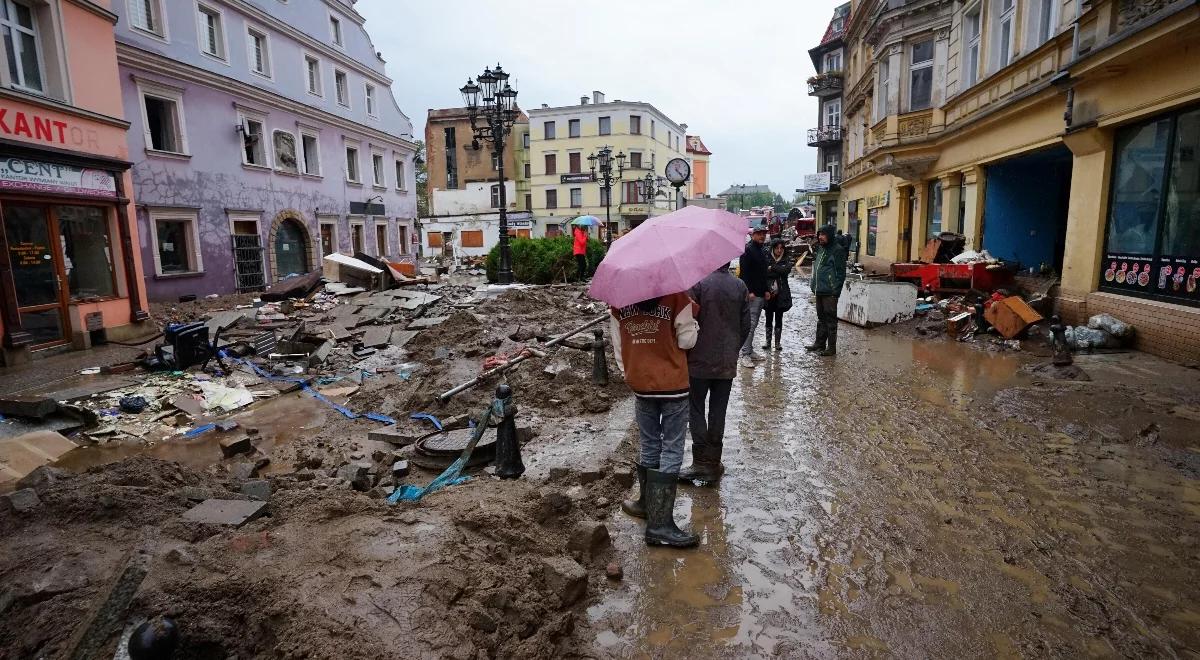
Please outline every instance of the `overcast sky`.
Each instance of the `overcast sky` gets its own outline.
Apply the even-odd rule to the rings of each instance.
[[[806,129],[817,125],[817,102],[806,94],[806,79],[814,72],[806,51],[820,40],[838,2],[822,0],[611,0],[596,2],[569,0],[522,0],[516,3],[487,0],[358,0],[356,7],[367,18],[366,29],[385,58],[400,108],[414,120],[416,136],[423,137],[427,109],[461,106],[458,88],[488,65],[500,62],[518,83],[520,105],[525,108],[577,104],[580,96],[600,89],[610,100],[647,101],[678,123],[684,123],[713,151],[710,184],[714,195],[732,184],[766,184],[789,200],[805,174],[816,171],[815,152],[805,144]]]

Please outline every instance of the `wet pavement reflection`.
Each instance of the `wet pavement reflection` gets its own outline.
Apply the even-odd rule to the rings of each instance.
[[[865,331],[843,324],[841,354],[833,361],[809,355],[801,350],[814,324],[810,306],[800,303],[786,317],[785,348],[753,371],[741,369],[731,399],[724,460],[728,471],[717,488],[681,485],[676,515],[703,536],[694,552],[644,547],[641,522],[618,513],[609,525],[626,578],[610,587],[589,610],[598,657],[1060,657],[1138,655],[1192,657],[1200,651],[1200,496],[1198,440],[1182,420],[1160,418],[1153,433],[1169,450],[1138,445],[1152,407],[1113,408],[1123,393],[1066,384],[1047,387],[1022,374],[1022,366],[1037,360],[1026,353],[991,353],[952,342],[919,340],[886,328]],[[1129,362],[1095,360],[1095,370],[1131,369]],[[1196,391],[1197,371],[1181,370]]]

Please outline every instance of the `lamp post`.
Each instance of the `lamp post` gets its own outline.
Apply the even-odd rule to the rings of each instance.
[[[597,181],[606,192],[605,203],[606,212],[605,225],[607,247],[611,248],[612,242],[611,219],[611,203],[613,183],[621,181],[623,174],[626,155],[621,152],[613,156],[611,147],[606,145],[597,152],[588,156],[592,178]],[[617,162],[617,175],[613,176],[613,160]],[[597,179],[597,171],[601,176]]]
[[[503,153],[506,136],[510,133],[519,113],[516,107],[517,92],[507,83],[510,76],[498,63],[494,69],[486,68],[474,81],[468,79],[467,84],[460,88],[469,116],[473,133],[472,148],[479,151],[482,141],[489,143],[497,162],[499,201],[499,257],[498,280],[501,285],[511,284],[513,280],[508,232],[507,207]]]
[[[665,178],[657,176],[652,173],[647,173],[639,182],[642,188],[642,194],[646,204],[650,206],[655,204],[659,195],[660,191],[668,182]]]

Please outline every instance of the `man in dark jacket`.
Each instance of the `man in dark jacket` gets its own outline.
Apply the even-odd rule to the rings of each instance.
[[[763,361],[766,357],[753,351],[753,339],[766,298],[769,286],[768,271],[769,262],[765,250],[766,228],[760,225],[753,229],[750,240],[746,245],[745,250],[739,261],[740,278],[745,284],[749,293],[749,310],[751,321],[751,326],[740,351],[743,360],[742,365],[749,368],[753,368],[754,362]]]
[[[690,396],[690,429],[693,441],[693,464],[679,473],[681,481],[716,481],[724,471],[721,461],[726,413],[733,381],[736,375],[739,351],[750,331],[751,321],[747,287],[742,281],[732,275],[727,264],[708,276],[690,290],[690,297],[699,304],[699,334],[695,345],[688,353]],[[705,414],[706,400],[711,392],[707,418]]]
[[[837,313],[838,300],[846,277],[846,267],[849,243],[849,235],[835,235],[835,229],[831,224],[818,229],[811,288],[816,297],[817,326],[815,343],[806,347],[806,351],[817,352],[823,356],[832,356],[836,354],[838,320]]]

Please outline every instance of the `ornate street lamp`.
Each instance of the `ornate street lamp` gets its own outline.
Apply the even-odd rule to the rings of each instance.
[[[611,248],[612,241],[611,218],[611,212],[612,190],[613,184],[620,181],[623,175],[626,156],[621,152],[613,156],[611,146],[605,145],[599,151],[588,156],[592,179],[597,181],[605,192],[606,221],[605,226],[607,247]],[[617,172],[614,178],[613,163],[615,159],[617,166]],[[596,176],[599,171],[599,178]]]
[[[503,154],[506,136],[510,134],[519,114],[516,104],[517,91],[508,84],[510,75],[498,64],[494,69],[486,68],[473,82],[470,78],[460,90],[470,119],[472,130],[472,148],[479,151],[482,147],[481,141],[489,144],[497,163],[499,200],[499,257],[498,280],[500,284],[511,284],[513,280],[508,232],[507,205]]]

